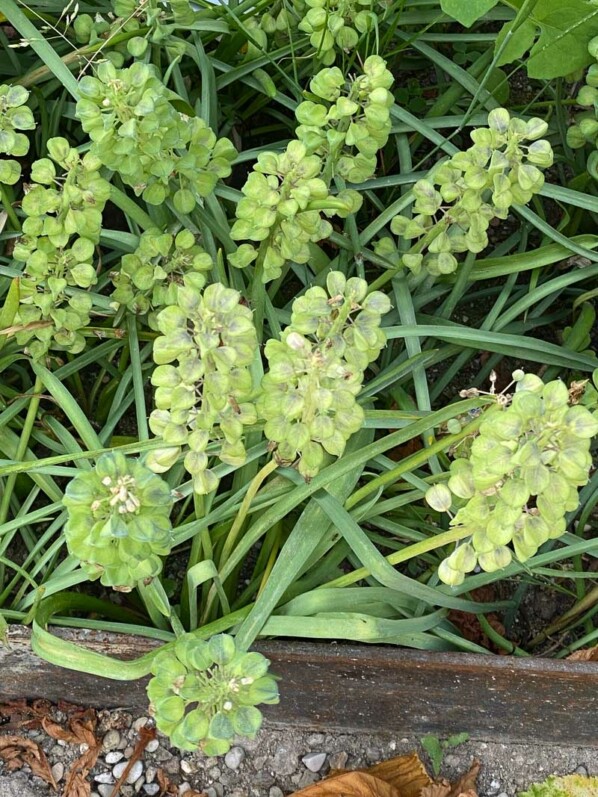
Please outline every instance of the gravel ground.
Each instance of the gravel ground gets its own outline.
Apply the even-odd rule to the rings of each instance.
[[[192,788],[211,797],[282,797],[309,785],[322,777],[332,768],[354,768],[366,766],[415,749],[426,759],[417,739],[378,734],[328,733],[264,728],[255,741],[242,740],[223,758],[209,758],[180,752],[169,746],[166,739],[160,736],[149,743],[141,760],[136,761],[120,793],[124,797],[148,797],[161,793],[156,778],[161,768],[177,787],[179,796]],[[473,759],[479,759],[483,765],[479,783],[481,797],[511,797],[521,789],[551,773],[566,774],[577,771],[583,774],[598,775],[598,748],[575,748],[564,746],[508,745],[486,742],[467,742],[445,754],[441,775],[453,780],[468,769]],[[110,797],[115,782],[122,773],[139,737],[139,730],[149,722],[147,717],[134,717],[129,712],[118,711],[99,711],[96,735],[102,742],[101,753],[89,776],[92,786],[92,797]],[[86,747],[53,740],[42,730],[13,730],[9,733],[19,733],[40,744],[46,754],[61,793],[70,763],[85,751]],[[0,797],[48,797],[55,792],[27,769],[8,774],[0,762]]]

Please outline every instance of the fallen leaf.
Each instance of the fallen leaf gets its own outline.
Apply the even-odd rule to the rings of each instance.
[[[420,794],[420,797],[447,797],[450,795],[452,787],[449,781],[443,779],[423,788]]]
[[[31,740],[20,736],[8,735],[0,737],[0,758],[4,761],[6,769],[10,772],[20,769],[24,766],[28,766],[33,774],[41,778],[57,791],[57,785],[52,775],[50,767],[44,752],[39,745]]]
[[[480,761],[474,760],[470,768],[452,787],[449,797],[472,797],[477,797],[477,780],[481,766]]]
[[[90,797],[91,789],[88,779],[89,772],[95,764],[101,749],[101,744],[95,734],[97,719],[96,712],[92,709],[83,710],[74,708],[69,718],[67,728],[47,717],[42,720],[42,726],[48,735],[55,739],[71,744],[86,745],[87,749],[72,764],[67,774],[63,797]]]
[[[293,797],[402,797],[401,792],[390,784],[365,772],[351,771],[321,781],[297,792]]]
[[[388,783],[400,791],[401,797],[419,797],[423,788],[432,782],[419,756],[415,753],[395,757],[364,770],[368,774],[378,778]]]
[[[568,660],[579,661],[598,661],[598,645],[591,648],[578,650],[566,657]]]
[[[30,704],[24,699],[16,699],[0,705],[0,725],[3,730],[22,728],[39,728],[43,717],[48,715],[51,709],[51,705],[48,701],[40,699],[34,701]]]

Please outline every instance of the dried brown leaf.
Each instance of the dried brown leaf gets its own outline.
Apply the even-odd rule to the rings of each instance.
[[[363,771],[384,781],[393,786],[400,791],[401,797],[419,797],[421,790],[432,782],[419,756],[415,752],[393,758],[375,765]]]
[[[14,771],[26,766],[30,768],[33,774],[41,778],[56,791],[57,785],[52,775],[50,767],[44,752],[39,745],[31,740],[21,736],[8,735],[0,737],[0,757],[4,762],[8,771]]]
[[[24,699],[12,700],[0,705],[0,724],[3,730],[9,730],[20,728],[27,728],[31,729],[40,727],[42,718],[48,715],[51,709],[51,705],[48,701],[40,699],[34,701],[30,704]]]
[[[481,766],[480,761],[474,760],[470,768],[457,782],[453,784],[449,797],[477,797],[477,780]]]
[[[571,654],[567,658],[568,660],[579,661],[598,661],[598,645],[591,648],[583,649],[578,650]]]
[[[351,771],[319,782],[297,792],[293,797],[402,797],[401,792],[392,785],[365,772]]]
[[[87,749],[72,764],[67,774],[63,797],[89,797],[91,793],[91,787],[88,780],[89,773],[95,764],[101,749],[101,743],[97,738],[95,734],[97,719],[95,711],[89,709],[85,711],[74,710],[66,728],[50,720],[46,720],[42,724],[47,733],[53,738],[62,740],[68,743],[80,745],[87,745]]]
[[[421,792],[419,797],[447,797],[450,795],[452,787],[449,781],[444,779],[426,786]]]

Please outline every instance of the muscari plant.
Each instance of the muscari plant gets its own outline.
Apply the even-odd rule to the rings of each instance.
[[[75,353],[83,350],[85,343],[81,330],[89,324],[92,300],[87,290],[96,283],[96,271],[93,264],[95,248],[99,241],[103,209],[110,195],[110,185],[100,174],[100,160],[90,152],[82,155],[63,138],[57,137],[47,141],[48,157],[35,161],[31,168],[31,186],[21,202],[26,217],[22,225],[23,235],[15,246],[14,259],[24,263],[23,275],[20,281],[20,304],[16,320],[18,326],[17,343],[26,345],[33,358],[40,359],[50,347]]]
[[[378,23],[378,12],[383,4],[376,0],[319,0],[305,0],[307,9],[297,28],[309,34],[311,45],[315,48],[317,60],[327,65],[334,63],[338,53],[351,52],[357,45],[361,37],[375,30]]]
[[[308,153],[315,153],[326,159],[325,172],[339,175],[351,183],[361,183],[372,177],[376,169],[378,152],[387,142],[391,127],[390,110],[394,100],[390,89],[394,79],[380,56],[370,56],[364,61],[362,74],[348,80],[338,66],[322,70],[310,81],[310,93],[314,97],[299,104],[295,113],[299,126],[296,130],[297,138],[305,144]]]
[[[238,650],[233,636],[225,634],[216,635],[205,641],[191,634],[179,636],[174,646],[157,654],[152,663],[153,676],[148,685],[150,712],[154,715],[158,729],[169,736],[173,744],[184,750],[195,750],[199,747],[207,756],[222,755],[229,751],[234,735],[254,738],[262,723],[262,716],[257,704],[278,704],[278,690],[275,678],[268,674],[269,662],[261,653]]]
[[[237,241],[251,241],[260,243],[241,243],[236,252],[229,254],[228,261],[234,266],[242,268],[254,263],[262,281],[268,282],[281,276],[284,266],[290,262],[307,263],[312,253],[311,245],[330,236],[333,228],[331,222],[321,216],[344,218],[359,211],[362,201],[361,195],[351,188],[332,193],[331,186],[335,174],[354,183],[362,182],[372,175],[376,164],[376,154],[386,143],[390,129],[389,109],[393,98],[388,90],[393,80],[384,60],[376,55],[365,60],[362,74],[349,84],[338,68],[325,69],[319,72],[310,83],[311,95],[319,101],[306,100],[297,107],[296,114],[299,125],[296,130],[297,140],[291,141],[283,153],[265,152],[259,154],[256,165],[242,188],[243,198],[238,202],[231,237]]]
[[[186,282],[199,291],[204,287],[209,273],[214,266],[212,259],[196,242],[196,238],[190,230],[183,229],[175,235],[156,229],[146,230],[139,238],[139,243],[135,251],[122,257],[119,269],[113,272],[112,280],[114,287],[111,298],[116,307],[124,307],[137,315],[146,316],[149,327],[157,330],[156,314],[161,308],[175,304],[178,287]]]
[[[392,220],[391,230],[402,239],[416,241],[400,259],[402,266],[417,274],[421,272],[436,276],[454,272],[458,266],[456,254],[466,252],[479,253],[488,246],[488,229],[493,219],[506,219],[513,204],[526,205],[544,184],[543,170],[553,163],[552,149],[548,141],[541,138],[547,132],[547,122],[535,117],[526,122],[512,117],[506,109],[498,108],[488,113],[488,128],[476,128],[471,134],[473,145],[465,151],[459,152],[435,169],[429,177],[416,182],[413,188],[413,217],[398,215]],[[392,256],[395,247],[389,238],[383,238],[376,247],[379,254]]]
[[[438,511],[449,511],[454,506],[450,526],[464,534],[452,553],[442,561],[438,573],[443,582],[454,586],[462,583],[466,574],[479,567],[488,573],[506,567],[514,554],[518,561],[525,562],[548,540],[559,538],[566,530],[565,514],[575,510],[579,503],[578,489],[588,483],[592,459],[590,452],[591,441],[598,433],[598,414],[573,400],[566,385],[560,379],[544,383],[540,377],[520,371],[514,373],[516,388],[513,396],[502,394],[497,397],[497,406],[485,414],[477,435],[451,463],[449,482],[436,484],[426,494],[427,502]]]
[[[170,197],[177,212],[190,214],[198,201],[212,192],[219,178],[229,176],[236,151],[228,138],[219,139],[201,118],[188,116],[176,110],[172,102],[178,96],[166,88],[153,67],[140,61],[134,62],[130,68],[118,69],[108,60],[99,64],[95,76],[85,75],[79,83],[80,98],[77,103],[76,113],[84,131],[88,133],[92,142],[90,151],[104,166],[119,173],[124,182],[151,205],[160,205]]]
[[[79,473],[67,486],[63,500],[68,512],[68,520],[64,527],[64,533],[69,552],[76,557],[90,579],[100,578],[101,584],[123,591],[129,591],[141,580],[152,581],[162,570],[162,557],[170,552],[172,545],[172,528],[169,516],[173,501],[168,484],[142,463],[116,451],[101,455],[93,469]]]

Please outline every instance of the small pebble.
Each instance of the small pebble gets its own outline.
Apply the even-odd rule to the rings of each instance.
[[[269,797],[284,797],[284,795],[282,791],[279,787],[275,786],[274,786],[270,789],[269,793]]]
[[[131,745],[130,745],[124,749],[124,755],[127,759],[131,758],[134,752],[135,748]]]
[[[209,777],[210,777],[215,780],[219,779],[222,773],[221,772],[220,768],[216,766],[213,766],[208,772]]]
[[[139,760],[134,762],[128,775],[126,781],[129,784],[135,784],[138,779],[142,776],[143,770],[143,763]]]
[[[146,769],[145,776],[146,782],[149,783],[153,782],[155,779],[157,774],[157,770],[156,767],[150,766],[149,765]]]
[[[191,774],[194,770],[191,764],[186,759],[182,759],[181,762],[181,770],[186,774]]]
[[[145,777],[142,775],[135,781],[134,788],[135,793],[141,792],[140,791],[145,782]]]
[[[133,722],[133,726],[132,727],[137,731],[138,731],[148,723],[149,719],[148,717],[144,716],[142,716]]]
[[[105,784],[114,784],[115,780],[111,772],[101,772],[94,776],[94,780],[98,783]]]
[[[151,797],[159,793],[160,789],[159,784],[155,783],[148,783],[142,787],[145,794],[149,795]]]
[[[348,759],[348,754],[344,751],[334,753],[330,756],[329,761],[331,769],[335,770],[344,769],[347,763]]]
[[[243,748],[238,746],[234,746],[226,753],[224,761],[227,767],[232,770],[237,770],[243,761],[245,757],[245,752]]]
[[[118,763],[123,757],[123,753],[120,751],[110,751],[105,755],[105,759],[106,763],[112,765]]]
[[[587,768],[583,765],[579,765],[574,771],[574,773],[583,776],[587,777],[588,776],[588,772]]]
[[[64,766],[61,762],[57,762],[51,767],[52,776],[57,783],[61,780],[64,774]]]
[[[491,795],[498,794],[501,789],[501,784],[499,780],[495,779],[493,779],[489,785],[488,790],[488,794]]]
[[[322,768],[326,760],[327,754],[325,753],[311,752],[313,753],[309,753],[302,758],[302,761],[306,768],[312,772],[315,773],[319,772]]]
[[[157,739],[153,739],[148,742],[148,743],[145,748],[148,753],[153,753],[158,749],[159,745],[159,740]]]
[[[107,784],[102,784],[98,786],[98,791],[101,797],[111,797],[113,790],[113,785]]]
[[[381,757],[381,751],[377,748],[367,748],[365,752],[366,760],[367,758],[368,763],[372,764],[380,762]]]
[[[307,743],[310,747],[319,745],[323,743],[325,739],[324,734],[318,734],[314,734],[310,735],[307,739]]]
[[[126,784],[134,784],[142,774],[143,770],[143,765],[141,761],[135,761],[132,765],[130,770],[126,778]],[[122,776],[129,763],[128,761],[123,761],[117,764],[116,764],[112,771],[114,776],[117,780]]]
[[[111,730],[106,733],[103,739],[103,748],[108,751],[113,750],[117,748],[121,740],[120,733],[115,730]]]
[[[181,783],[178,788],[178,792],[179,796],[183,795],[187,792],[191,790],[191,786],[190,786],[189,782],[185,781],[185,782]]]

